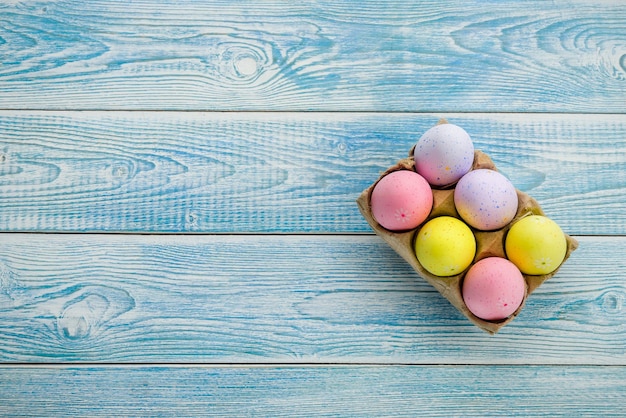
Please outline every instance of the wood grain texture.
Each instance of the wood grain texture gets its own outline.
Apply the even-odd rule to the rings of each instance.
[[[0,6],[0,416],[564,416],[626,416],[626,325],[625,319],[626,282],[626,8],[617,1],[388,1],[341,2],[336,0],[277,1],[113,0],[8,0]],[[532,294],[520,316],[494,337],[472,325],[375,235],[360,215],[354,200],[384,170],[406,155],[419,136],[442,116],[465,128],[517,187],[537,199],[546,212],[582,244],[558,274]]]
[[[617,2],[567,1],[559,2],[527,1],[521,8],[518,1],[478,2],[392,2],[366,1],[355,7],[350,3],[335,1],[311,1],[288,4],[282,1],[199,2],[188,0],[172,3],[156,0],[137,2],[76,0],[45,2],[25,0],[5,3],[0,9],[0,109],[108,109],[410,111],[583,112],[620,113],[626,111],[626,10]]]
[[[0,361],[5,362],[275,363],[561,364],[626,365],[626,327],[624,320],[626,239],[583,236],[579,249],[557,274],[531,295],[522,313],[496,336],[489,336],[468,321],[378,238],[371,236],[158,236],[0,234]]]
[[[84,232],[89,231],[156,232],[270,232],[275,233],[328,232],[370,232],[370,228],[359,213],[354,200],[387,168],[405,156],[420,136],[443,115],[471,133],[476,147],[488,153],[499,168],[520,189],[538,200],[545,212],[570,234],[626,234],[626,117],[622,115],[427,114],[245,113],[79,112],[5,112],[0,112],[0,231]]]
[[[210,368],[196,367],[160,367],[144,368],[124,367],[0,368],[0,400],[6,415],[17,416],[235,416],[307,416],[410,417],[493,416],[554,417],[617,417],[626,415],[623,393],[626,389],[626,368],[602,367],[444,367],[389,366],[385,367],[227,367]]]

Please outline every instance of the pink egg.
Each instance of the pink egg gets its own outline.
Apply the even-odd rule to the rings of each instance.
[[[454,200],[457,211],[463,220],[471,226],[480,230],[493,230],[501,228],[508,224],[515,216],[517,212],[518,198],[516,190],[512,183],[503,175],[495,171],[486,169],[479,169],[470,172],[463,176],[457,184],[454,193]]]
[[[474,147],[468,132],[456,125],[447,123],[434,126],[424,133],[417,143],[414,150],[415,168],[417,173],[421,174],[432,186],[446,186],[454,183],[470,170],[474,159]]]
[[[420,225],[428,217],[433,205],[433,194],[428,182],[421,176],[413,171],[405,170],[399,170],[386,175],[375,185],[370,197],[372,215],[379,224],[385,228],[394,231],[413,229]]]
[[[526,283],[520,271],[513,263],[506,259],[498,257],[489,257],[479,261],[472,266],[465,276],[462,288],[463,299],[467,307],[474,315],[485,320],[492,321],[505,319],[515,312],[523,302],[526,289]]]

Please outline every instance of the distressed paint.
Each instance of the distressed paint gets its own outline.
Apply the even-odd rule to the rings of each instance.
[[[259,367],[233,366],[211,367],[50,367],[26,368],[0,367],[0,402],[8,415],[19,416],[182,416],[334,416],[381,417],[518,416],[522,417],[625,416],[626,410],[623,394],[626,389],[626,369],[622,367],[508,366],[341,366],[314,367],[272,366]]]
[[[474,2],[360,2],[357,8],[351,2],[321,1],[286,4],[281,1],[206,2],[178,1],[174,4],[156,0],[130,4],[122,1],[66,1],[44,2],[27,0],[7,3],[0,10],[0,52],[3,56],[0,77],[0,109],[67,109],[274,110],[502,112],[585,112],[622,113],[626,108],[626,10],[617,2],[566,1],[562,2],[527,1]]]
[[[545,211],[570,234],[622,234],[626,233],[626,118],[622,115],[426,114],[256,113],[102,112],[0,112],[0,229],[7,231],[86,232],[298,233],[307,232],[370,232],[369,227],[357,210],[355,199],[389,166],[406,156],[419,137],[443,115],[470,132],[476,147],[488,153],[516,187],[537,199]]]
[[[376,236],[222,235],[212,236],[66,235],[0,234],[2,284],[0,318],[0,360],[23,362],[97,362],[300,363],[355,363],[484,364],[574,364],[625,365],[626,359],[624,312],[626,263],[616,257],[626,252],[625,242],[619,237],[581,237],[580,249],[557,274],[531,296],[521,314],[495,338],[487,335],[470,323]]]
[[[206,415],[507,416],[624,416],[625,366],[625,208],[626,10],[618,1],[498,2],[308,1],[291,4],[275,1],[143,1],[9,0],[0,5],[0,343],[0,416]],[[560,272],[532,295],[520,317],[492,338],[470,324],[368,230],[353,201],[385,168],[397,161],[440,116],[463,126],[517,187],[536,197],[549,215],[582,244]]]

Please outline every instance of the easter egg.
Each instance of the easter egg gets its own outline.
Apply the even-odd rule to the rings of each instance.
[[[523,302],[526,290],[526,283],[520,271],[513,263],[506,259],[498,257],[488,257],[477,262],[469,269],[463,281],[462,292],[463,299],[468,309],[476,316],[484,320],[493,321],[505,319],[515,312]]]
[[[517,213],[518,199],[516,190],[512,183],[503,175],[497,171],[486,169],[477,169],[466,174],[458,181],[454,193],[454,200],[457,211],[463,220],[473,227],[485,231],[499,229],[510,223]]]
[[[429,184],[422,176],[413,171],[407,170],[398,170],[384,176],[373,188],[370,199],[372,215],[381,226],[392,231],[401,231],[415,228],[421,224],[429,215],[433,205],[433,194]]]
[[[547,217],[538,215],[530,215],[515,222],[508,232],[505,239],[505,250],[507,258],[515,264],[524,274],[535,275],[549,274],[558,268],[565,258],[567,247],[567,243],[564,233],[556,223]]]
[[[437,276],[452,276],[463,272],[472,262],[476,252],[476,243],[474,235],[468,226],[460,220],[449,216],[442,216],[429,220],[419,231],[415,240],[414,247],[417,258],[421,265],[430,273]]]
[[[418,141],[414,149],[415,170],[421,175],[433,186],[445,186],[453,184],[471,169],[474,157],[474,147],[468,132],[456,125],[447,123],[434,126],[424,133]]]

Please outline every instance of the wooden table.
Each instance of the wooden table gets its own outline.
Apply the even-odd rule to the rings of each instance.
[[[324,415],[385,416],[625,416],[626,406],[626,9],[619,1],[501,2],[179,1],[10,1],[0,7],[0,416],[301,416]],[[517,187],[536,198],[548,215],[581,244],[562,269],[531,296],[520,316],[493,337],[471,324],[373,233],[359,213],[354,199],[386,168],[405,156],[410,148],[441,116],[464,128]]]

